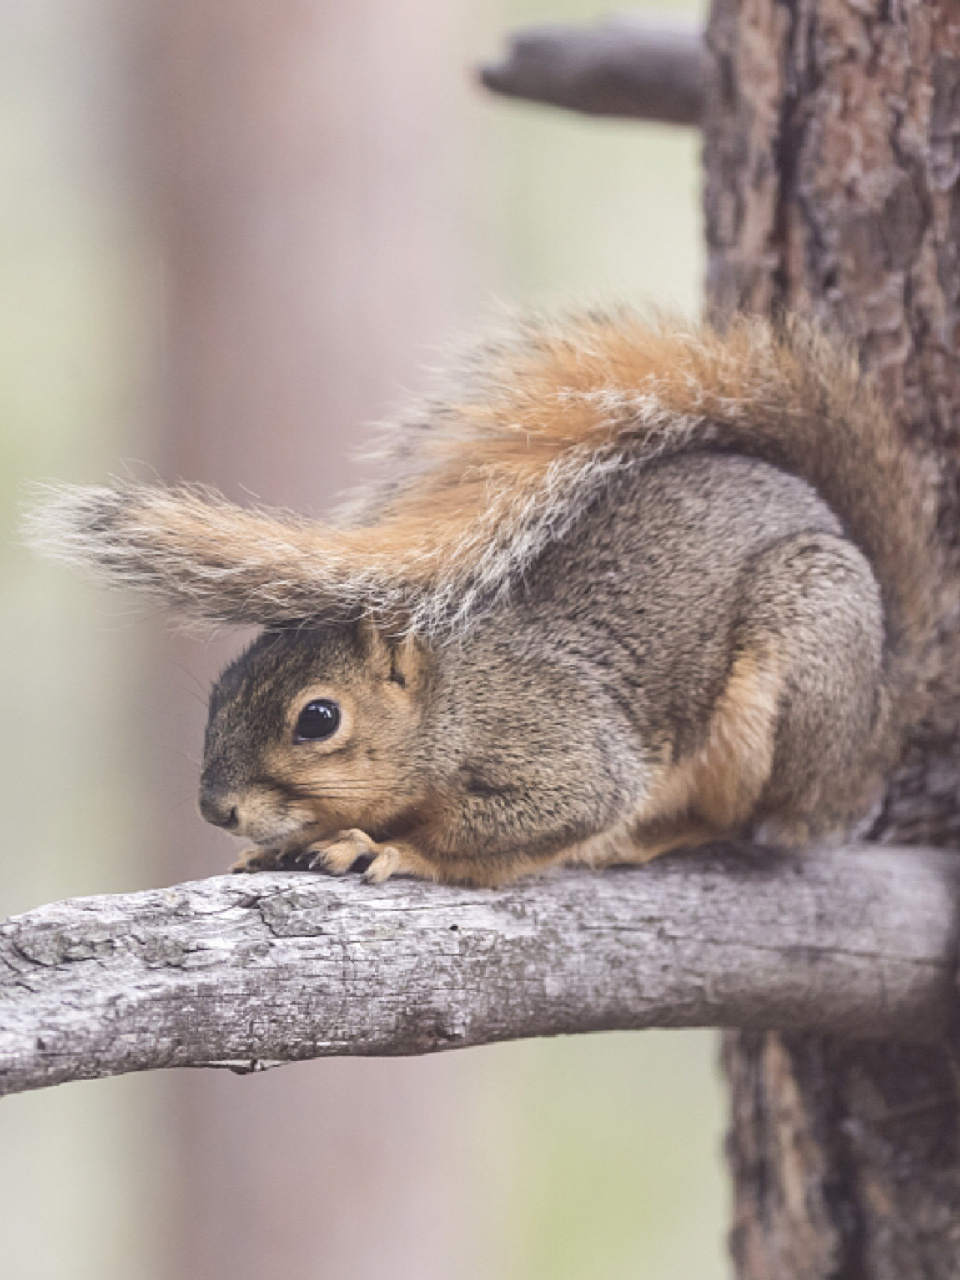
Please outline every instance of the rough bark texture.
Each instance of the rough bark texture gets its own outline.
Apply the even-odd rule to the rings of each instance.
[[[960,906],[960,861],[938,851],[850,847],[792,856],[761,850],[707,850],[608,873],[570,872],[496,891],[456,889],[401,880],[378,887],[309,874],[272,873],[213,878],[168,889],[70,901],[40,908],[0,925],[0,1093],[155,1067],[221,1065],[247,1070],[318,1056],[417,1054],[514,1038],[624,1028],[728,1025],[827,1029],[846,1036],[891,1036],[931,1041],[944,1033],[953,1005],[953,963]]]
[[[520,30],[510,35],[507,54],[501,61],[486,64],[479,69],[480,81],[489,89],[505,95],[558,106],[588,114],[644,119],[683,125],[700,124],[708,65],[699,22],[665,22],[639,18],[607,21],[590,28],[547,26]]]
[[[716,60],[706,115],[706,196],[710,304],[720,311],[734,306],[769,313],[783,307],[811,309],[852,333],[921,454],[940,498],[942,536],[955,555],[960,538],[958,443],[960,392],[960,6],[950,0],[715,0],[707,38]],[[734,1092],[730,1160],[737,1187],[733,1250],[741,1280],[915,1280],[960,1276],[960,1151],[955,1060],[949,1048],[911,1049],[894,1045],[854,1046],[807,1035],[729,1035],[724,1058]],[[931,677],[938,689],[936,712],[915,732],[874,833],[878,839],[956,846],[958,831],[958,714],[953,675],[959,668],[956,604],[947,597]]]

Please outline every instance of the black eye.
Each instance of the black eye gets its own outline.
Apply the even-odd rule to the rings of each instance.
[[[341,718],[340,709],[336,703],[327,699],[318,699],[307,704],[299,715],[294,732],[295,742],[326,740],[335,733],[340,724]]]

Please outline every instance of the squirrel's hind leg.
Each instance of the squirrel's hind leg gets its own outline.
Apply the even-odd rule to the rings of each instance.
[[[770,775],[753,818],[777,844],[798,844],[850,826],[874,801],[891,735],[883,661],[884,617],[878,584],[864,556],[845,538],[822,534],[801,535],[770,548],[760,560],[749,594],[751,629],[768,637],[770,648],[776,651],[783,678]]]
[[[618,858],[615,844],[605,861],[645,861],[667,850],[745,834],[762,824],[764,835],[778,844],[801,844],[827,831],[842,828],[869,805],[873,786],[872,762],[883,734],[882,645],[883,621],[878,588],[866,560],[851,543],[835,535],[812,531],[783,540],[758,555],[742,585],[742,623],[732,638],[732,659],[727,679],[698,746],[690,755],[663,765],[639,810]]]

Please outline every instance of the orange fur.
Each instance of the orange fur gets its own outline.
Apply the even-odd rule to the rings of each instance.
[[[702,747],[677,764],[666,764],[656,772],[642,808],[614,830],[606,832],[563,852],[562,861],[599,866],[628,862],[645,862],[672,850],[727,836],[749,819],[771,774],[781,680],[775,657],[745,652],[735,662],[729,679],[711,718]]]
[[[897,652],[910,650],[929,629],[933,572],[917,572],[929,555],[933,514],[928,489],[846,345],[796,320],[777,330],[758,320],[739,318],[722,334],[697,326],[651,325],[627,310],[609,315],[586,313],[553,323],[527,322],[501,343],[488,345],[446,401],[429,402],[402,423],[389,450],[391,480],[369,492],[352,526],[321,525],[284,513],[242,509],[203,489],[134,486],[64,492],[34,519],[35,533],[49,551],[93,568],[108,578],[164,596],[186,613],[217,621],[274,624],[306,618],[371,616],[386,624],[436,638],[462,628],[518,580],[548,542],[562,535],[615,472],[665,456],[715,449],[760,458],[806,478],[836,513],[878,574]]]

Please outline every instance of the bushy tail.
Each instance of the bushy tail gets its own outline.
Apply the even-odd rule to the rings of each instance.
[[[283,513],[241,509],[206,489],[134,487],[59,490],[32,518],[34,539],[55,554],[94,569],[102,576],[162,596],[187,613],[219,622],[263,624],[364,613],[393,618],[425,635],[441,637],[465,626],[519,579],[547,544],[563,535],[615,474],[665,456],[697,452],[726,452],[761,458],[810,481],[873,565],[884,597],[892,654],[913,652],[929,633],[937,570],[933,557],[933,501],[916,462],[845,344],[796,319],[776,329],[759,320],[738,319],[721,335],[703,327],[649,324],[627,311],[527,322],[475,355],[450,396],[426,403],[399,424],[387,451],[395,478],[368,495],[346,527],[318,525]]]
[[[380,562],[356,535],[322,527],[292,513],[236,506],[210,488],[183,485],[172,487],[119,483],[109,486],[41,486],[24,522],[27,541],[40,552],[85,569],[96,579],[163,599],[186,617],[218,623],[274,625],[313,618],[358,616],[369,611],[396,614],[403,601],[392,565]]]

